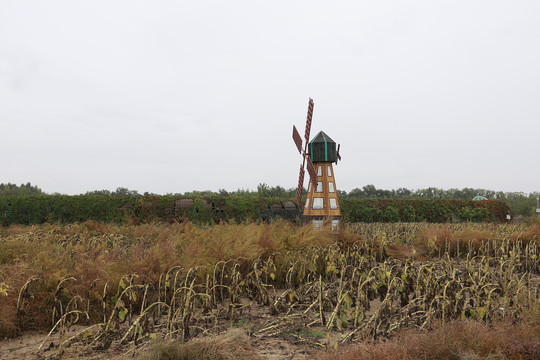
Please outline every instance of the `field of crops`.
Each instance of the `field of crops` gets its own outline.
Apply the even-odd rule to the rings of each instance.
[[[281,220],[267,224],[225,224],[209,226],[196,226],[190,223],[127,225],[114,225],[90,221],[71,225],[47,224],[37,226],[0,228],[0,338],[11,338],[37,331],[43,334],[33,348],[22,350],[0,344],[0,356],[17,354],[21,358],[69,358],[78,354],[126,354],[158,359],[171,343],[203,346],[205,339],[221,339],[232,328],[241,330],[242,340],[233,340],[238,346],[228,353],[234,358],[282,358],[262,349],[265,343],[279,343],[292,358],[349,358],[357,345],[401,338],[406,330],[425,335],[461,323],[485,325],[485,332],[501,326],[528,326],[526,331],[511,330],[517,336],[504,350],[494,346],[481,350],[499,358],[532,359],[540,354],[540,224],[489,224],[365,223],[351,224],[339,234],[326,230],[316,231]]]

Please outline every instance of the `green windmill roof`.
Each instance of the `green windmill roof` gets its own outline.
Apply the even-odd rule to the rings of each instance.
[[[471,200],[478,201],[489,200],[486,197],[482,196],[476,196]]]
[[[327,134],[322,131],[320,131],[312,140],[310,143],[325,143],[323,142],[331,143],[335,143]]]
[[[309,144],[308,150],[312,161],[315,162],[335,162],[337,159],[337,155],[336,144],[327,134],[322,131],[320,131],[313,139]]]

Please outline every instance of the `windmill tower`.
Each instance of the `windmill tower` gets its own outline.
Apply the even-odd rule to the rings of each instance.
[[[313,222],[315,228],[321,226],[324,220],[328,220],[332,222],[332,228],[338,228],[341,214],[334,173],[332,163],[336,162],[341,159],[339,152],[340,145],[336,147],[336,143],[327,135],[321,130],[310,143],[309,140],[314,104],[311,98],[309,100],[307,118],[304,137],[305,141],[303,150],[302,147],[302,138],[293,124],[293,139],[300,153],[303,157],[303,162],[301,166],[300,171],[297,193],[297,202],[299,206],[302,206],[301,202],[306,162],[310,179],[305,203],[303,207],[303,212],[302,221],[304,225]]]

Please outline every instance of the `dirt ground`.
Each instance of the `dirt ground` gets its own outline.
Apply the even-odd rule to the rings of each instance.
[[[0,341],[0,359],[33,360],[53,359],[57,358],[66,359],[78,359],[95,360],[99,359],[118,360],[132,359],[134,355],[137,355],[145,351],[146,345],[136,347],[132,345],[119,348],[114,343],[108,349],[99,349],[99,346],[90,348],[86,348],[80,344],[76,343],[69,347],[64,349],[63,353],[59,356],[56,346],[61,342],[85,328],[78,326],[73,326],[69,331],[64,334],[62,339],[59,334],[55,334],[47,338],[47,334],[41,333],[29,333],[14,339],[7,339]],[[279,360],[283,359],[294,360],[311,359],[310,354],[319,350],[313,346],[298,343],[294,343],[281,338],[251,336],[251,343],[259,355],[265,359],[272,360]]]

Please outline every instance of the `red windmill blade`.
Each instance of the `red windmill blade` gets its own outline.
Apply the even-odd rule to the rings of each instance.
[[[305,142],[306,140],[305,148],[305,152],[307,152],[307,146],[309,142],[310,131],[311,127],[314,104],[313,100],[310,97],[308,104],[307,118],[306,122],[305,135]]]
[[[295,126],[293,124],[293,134],[292,136],[295,143],[298,149],[299,153],[302,153],[302,140],[300,135]]]
[[[304,177],[304,169],[302,165],[300,168],[300,170],[299,179],[297,191],[297,203],[300,207],[301,205],[301,200],[302,192]]]
[[[337,160],[341,161],[341,156],[339,150],[340,152],[340,144],[338,144],[337,152],[336,156],[337,158],[336,163],[337,165]]]
[[[316,172],[315,167],[312,162],[310,157],[309,156],[306,156],[307,165],[306,165],[308,172],[309,176],[310,174],[310,179],[312,183],[312,185],[316,187],[317,185],[317,176]]]
[[[309,141],[313,112],[314,102],[310,97],[308,107],[305,131],[304,137],[305,139],[304,149],[302,151],[302,140],[300,135],[298,131],[293,124],[293,132],[292,136],[297,148],[303,157],[303,162],[300,169],[299,180],[297,192],[297,204],[301,207],[301,201],[304,177],[305,173],[304,168],[307,160],[307,167],[311,182],[315,187],[317,183],[317,178],[315,169],[307,152],[307,148]]]

